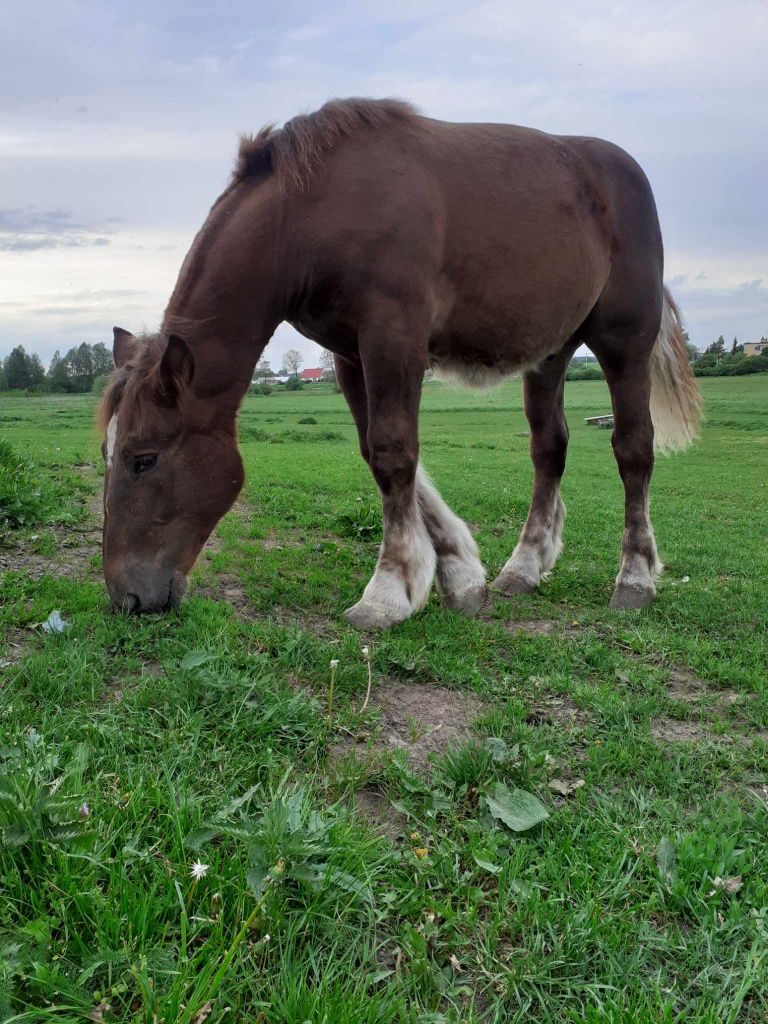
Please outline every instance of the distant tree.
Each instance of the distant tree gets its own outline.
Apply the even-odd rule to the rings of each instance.
[[[46,377],[49,390],[57,393],[66,392],[71,390],[71,383],[67,361],[61,357],[59,350],[56,350],[50,362]]]
[[[30,387],[30,380],[31,360],[27,355],[23,346],[16,346],[4,361],[4,368],[8,389],[13,390],[22,390]]]
[[[256,365],[253,376],[254,380],[264,384],[268,378],[274,376],[274,373],[268,360],[262,358]]]
[[[697,348],[686,337],[685,342],[686,350],[689,362],[695,363],[701,354]]]
[[[28,365],[29,375],[29,382],[28,387],[32,388],[39,387],[44,383],[46,375],[45,369],[39,356],[35,353],[30,356]]]
[[[731,348],[730,350],[732,355],[743,353],[744,349],[743,344],[739,344],[736,336],[734,336]]]
[[[285,354],[283,360],[283,366],[289,375],[298,376],[299,372],[304,361],[302,354],[297,349],[289,349]]]
[[[319,363],[321,368],[328,379],[335,380],[335,363],[333,353],[323,349],[320,356]]]
[[[114,363],[112,354],[103,343],[95,343],[91,349],[92,353],[93,371],[94,377],[110,374],[114,368]]]
[[[70,350],[65,358],[69,366],[74,391],[79,393],[91,391],[94,377],[93,354],[90,346],[86,342]]]
[[[8,385],[4,367],[4,361],[0,361],[0,392],[8,390]]]
[[[725,341],[723,335],[721,334],[716,341],[711,344],[705,351],[706,354],[712,354],[718,359],[722,358],[725,354]]]

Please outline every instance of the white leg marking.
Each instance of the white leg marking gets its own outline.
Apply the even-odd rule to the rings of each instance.
[[[559,493],[555,492],[549,512],[545,516],[537,517],[531,510],[517,545],[494,585],[504,593],[525,593],[535,589],[554,566],[563,549],[562,535],[566,510]]]
[[[420,464],[417,469],[416,482],[418,501],[423,513],[431,539],[437,554],[437,574],[439,587],[446,603],[450,607],[473,614],[478,611],[485,599],[485,571],[480,561],[476,544],[465,522],[448,507]]]
[[[435,551],[420,510],[416,502],[415,487],[412,508],[402,524],[384,524],[384,536],[376,569],[359,602],[346,612],[349,622],[364,628],[386,628],[404,620],[423,607],[429,596],[436,566]]]
[[[656,594],[655,582],[663,569],[663,565],[659,558],[648,509],[646,504],[646,523],[644,527],[635,527],[632,532],[625,529],[622,540],[622,553],[619,573],[616,578],[614,593],[611,600],[611,606],[617,608],[644,607]]]

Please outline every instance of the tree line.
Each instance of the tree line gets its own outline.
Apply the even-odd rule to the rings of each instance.
[[[722,334],[711,344],[702,352],[689,344],[688,349],[695,376],[734,376],[768,372],[768,346],[757,356],[745,356],[744,347],[735,336],[729,348]]]
[[[38,354],[28,354],[20,344],[0,363],[0,391],[29,391],[33,392],[78,393],[102,390],[106,377],[114,368],[112,354],[102,342],[92,345],[84,343],[73,347],[63,356],[56,350],[46,371]]]
[[[38,354],[28,354],[20,344],[0,363],[0,391],[20,391],[66,393],[100,392],[114,365],[111,353],[103,343],[83,344],[70,348],[63,357],[57,349],[46,371]],[[685,334],[687,351],[696,376],[726,376],[768,372],[768,346],[760,355],[748,357],[744,353],[744,347],[735,336],[729,347],[722,334],[702,352],[691,343]],[[299,373],[303,360],[301,353],[293,349],[285,353],[281,374],[290,374],[289,387],[301,387]],[[596,379],[602,376],[599,364],[591,361],[587,363],[572,363],[567,374],[568,379]],[[268,381],[274,374],[269,362],[262,358],[254,372],[254,380],[263,392],[268,393]],[[336,383],[332,355],[324,350],[319,359],[324,379]]]

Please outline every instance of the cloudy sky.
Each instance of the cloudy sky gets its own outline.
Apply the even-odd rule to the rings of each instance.
[[[331,96],[359,95],[407,97],[429,115],[452,120],[510,121],[554,132],[601,135],[625,147],[641,161],[655,189],[667,249],[667,275],[686,316],[692,340],[702,348],[721,333],[748,341],[768,332],[768,6],[765,0],[568,1],[364,0],[199,0],[78,0],[10,0],[0,6],[0,357],[19,342],[48,359],[55,349],[109,338],[114,323],[134,330],[157,327],[185,252],[230,171],[238,133],[315,108]],[[275,365],[292,344],[313,364],[317,350],[283,325],[267,352]]]

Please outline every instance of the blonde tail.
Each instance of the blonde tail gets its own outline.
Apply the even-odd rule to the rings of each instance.
[[[650,408],[654,429],[654,448],[661,453],[685,449],[698,435],[702,412],[702,398],[688,358],[679,309],[665,286],[661,328],[651,355],[651,376],[652,384]]]

